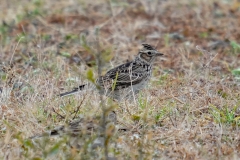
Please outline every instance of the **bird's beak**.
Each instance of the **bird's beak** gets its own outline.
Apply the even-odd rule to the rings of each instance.
[[[161,56],[165,54],[158,52],[157,51],[157,56]]]

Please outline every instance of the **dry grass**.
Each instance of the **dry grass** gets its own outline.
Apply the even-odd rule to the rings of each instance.
[[[91,68],[97,73],[96,61],[93,54],[96,50],[96,38],[99,38],[100,48],[104,62],[103,72],[134,57],[143,42],[156,45],[160,52],[165,53],[165,57],[156,61],[152,81],[148,88],[142,92],[136,102],[108,103],[107,107],[114,107],[118,116],[117,128],[122,129],[113,136],[108,150],[110,156],[120,159],[240,159],[240,88],[239,84],[240,48],[240,28],[240,3],[236,1],[215,1],[194,1],[182,0],[177,2],[165,1],[116,1],[57,1],[35,0],[30,2],[22,0],[21,2],[11,0],[2,2],[0,17],[2,23],[0,27],[0,60],[1,64],[0,77],[0,113],[1,117],[0,126],[0,159],[104,159],[104,150],[100,148],[93,150],[88,144],[94,137],[81,137],[87,145],[79,150],[67,146],[68,137],[53,139],[44,138],[34,143],[26,138],[41,133],[73,119],[76,109],[79,108],[78,115],[85,117],[91,117],[102,114],[98,94],[87,91],[77,95],[60,99],[56,95],[73,87],[89,81],[87,74]],[[95,34],[99,29],[99,36]]]

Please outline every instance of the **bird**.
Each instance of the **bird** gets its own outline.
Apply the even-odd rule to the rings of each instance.
[[[116,131],[116,127],[115,126],[117,122],[117,116],[115,111],[110,110],[105,113],[106,116],[104,125],[105,127],[105,133],[103,131],[103,118],[102,116],[88,117],[82,117],[74,121],[67,123],[68,124],[58,126],[54,128],[54,129],[44,133],[35,135],[28,138],[32,140],[44,137],[49,137],[58,136],[60,137],[67,136],[70,138],[69,143],[71,147],[81,148],[82,144],[81,145],[79,141],[84,141],[84,136],[85,137],[93,135],[97,135],[97,141],[93,143],[93,147],[103,146],[104,143],[103,140],[104,133],[106,137],[106,138],[110,138],[114,135]],[[100,138],[100,143],[99,141]]]
[[[156,57],[164,55],[164,54],[158,51],[152,46],[148,44],[143,44],[142,43],[143,47],[138,53],[134,60],[131,61],[118,66],[110,70],[104,75],[97,78],[96,82],[96,86],[99,86],[100,90],[100,94],[102,94],[112,98],[112,99],[120,101],[121,100],[125,98],[130,98],[134,97],[144,88],[145,88],[149,81],[151,77],[152,73],[152,67],[153,63],[156,58]],[[75,88],[72,91],[68,92],[62,93],[58,96],[63,97],[69,95],[74,94],[82,90],[86,87],[86,83]]]

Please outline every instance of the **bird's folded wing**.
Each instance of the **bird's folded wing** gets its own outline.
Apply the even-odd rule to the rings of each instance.
[[[108,88],[114,87],[113,86],[115,82],[115,89],[119,89],[124,88],[137,84],[143,80],[144,76],[142,73],[135,73],[128,70],[123,70],[118,72],[109,74],[107,76],[101,77],[98,79],[97,83],[102,86],[108,86]]]
[[[79,120],[72,122],[67,125],[60,126],[56,128],[50,132],[50,135],[61,135],[65,134],[69,135],[76,136],[83,134],[85,132],[90,132],[95,131],[98,127],[99,126],[91,121],[87,121],[86,123],[83,119],[79,119]]]

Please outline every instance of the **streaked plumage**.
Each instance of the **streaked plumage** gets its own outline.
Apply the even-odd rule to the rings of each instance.
[[[72,137],[78,137],[82,134],[100,133],[102,129],[102,117],[96,117],[88,118],[84,117],[86,118],[80,118],[76,120],[65,125],[59,126],[52,130],[46,133],[45,133],[31,137],[30,138],[30,139],[37,138],[45,136],[67,135],[68,135]],[[117,121],[117,116],[115,112],[116,111],[109,111],[108,115],[107,113],[105,124],[106,126],[111,125],[115,125]]]
[[[68,144],[72,147],[76,148],[80,148],[83,146],[82,145],[86,144],[86,140],[88,140],[88,138],[95,138],[91,144],[92,144],[92,148],[95,148],[104,146],[104,136],[105,135],[108,139],[112,137],[116,131],[116,129],[115,125],[117,121],[117,116],[115,112],[110,110],[107,114],[105,124],[105,131],[104,135],[103,134],[102,121],[102,117],[83,118],[81,118],[75,121],[68,123],[68,124],[57,127],[51,131],[38,135],[36,135],[29,138],[33,140],[34,141],[39,138],[43,137],[62,136],[67,136],[68,138]]]
[[[101,93],[110,97],[117,100],[122,100],[122,99],[127,97],[131,97],[137,94],[140,90],[144,88],[149,81],[152,73],[152,66],[153,62],[157,56],[159,56],[163,55],[162,53],[158,52],[155,48],[150,45],[146,44],[143,44],[143,49],[141,49],[136,57],[133,61],[123,64],[112,69],[107,72],[104,76],[100,76],[96,81],[96,84],[103,88]],[[72,91],[60,94],[61,97],[75,93],[81,90],[85,87],[85,84],[73,89]],[[115,82],[115,87],[114,85]]]

